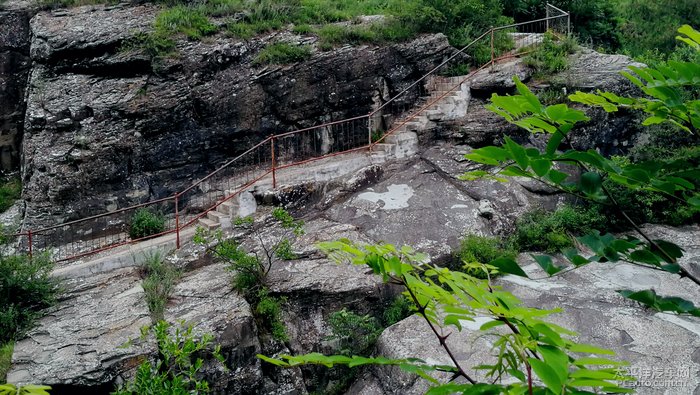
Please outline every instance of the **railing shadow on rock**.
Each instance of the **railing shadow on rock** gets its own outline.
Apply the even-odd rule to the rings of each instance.
[[[277,171],[356,151],[371,151],[408,123],[437,104],[477,74],[506,59],[521,56],[536,48],[547,31],[563,36],[570,34],[570,17],[568,13],[548,4],[545,18],[490,29],[459,50],[421,77],[404,88],[368,114],[270,136],[224,164],[213,172],[172,196],[94,216],[36,230],[28,230],[14,235],[18,251],[31,254],[44,249],[57,261],[67,261],[159,236],[174,234],[177,248],[181,245],[180,234],[184,229],[194,225],[209,212],[240,194],[262,180],[269,177],[273,189],[277,184]],[[131,238],[128,234],[132,219],[138,210],[144,209],[162,215],[165,221],[161,232],[147,237]],[[483,59],[479,68],[475,66],[479,59]]]

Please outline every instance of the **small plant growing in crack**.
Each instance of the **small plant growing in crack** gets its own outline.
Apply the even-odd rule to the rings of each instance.
[[[288,339],[281,317],[282,305],[286,302],[285,298],[271,295],[266,283],[266,278],[274,263],[283,260],[290,260],[297,259],[300,255],[293,251],[293,240],[304,234],[303,221],[297,220],[285,209],[278,207],[272,210],[271,217],[267,220],[279,226],[281,233],[277,235],[268,237],[262,230],[268,229],[271,224],[266,221],[257,221],[252,217],[237,218],[233,222],[233,226],[243,229],[251,238],[256,246],[252,252],[246,251],[239,241],[234,239],[225,239],[222,231],[208,232],[202,228],[198,228],[194,239],[196,243],[209,246],[208,251],[218,258],[227,263],[229,269],[234,273],[233,282],[233,288],[242,294],[251,306],[258,322],[274,339],[282,342]]]

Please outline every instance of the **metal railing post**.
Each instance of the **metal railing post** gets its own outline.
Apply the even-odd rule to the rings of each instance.
[[[180,239],[180,233],[179,212],[179,193],[174,194],[175,204],[175,215],[176,237],[176,249],[180,249],[181,248]]]
[[[272,175],[273,189],[277,188],[276,187],[276,168],[275,147],[275,137],[276,136],[272,135],[270,140],[271,142],[271,167]]]
[[[570,13],[567,13],[567,36],[571,36],[571,28],[570,17]]]
[[[372,140],[372,115],[368,115],[368,146],[371,147],[373,141]]]
[[[32,234],[31,230],[28,230],[27,234],[28,236],[28,254],[31,260],[33,254],[32,239]]]

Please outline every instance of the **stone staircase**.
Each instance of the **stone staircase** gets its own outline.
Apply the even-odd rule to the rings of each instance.
[[[411,112],[394,121],[394,124],[399,126],[390,130],[390,134],[380,143],[375,145],[374,149],[379,152],[376,157],[384,156],[397,159],[414,155],[418,150],[418,131],[431,129],[441,122],[455,120],[465,116],[468,108],[470,93],[468,82],[461,83],[468,77],[464,76],[445,77],[439,76],[433,76],[428,79],[427,84],[429,95],[421,100],[415,107],[415,112]]]
[[[410,157],[418,152],[418,132],[434,128],[440,122],[452,121],[466,116],[470,95],[469,83],[465,81],[466,76],[445,77],[439,76],[432,76],[425,82],[429,94],[418,102],[412,111],[405,114],[393,121],[393,125],[399,125],[390,129],[382,141],[374,145],[369,155],[372,163],[382,163],[388,160]],[[222,203],[213,210],[209,211],[206,216],[199,219],[199,225],[209,230],[231,227],[233,219],[250,215],[256,211],[256,202],[252,192],[254,187],[240,193],[229,200]],[[226,196],[230,196],[236,191],[226,190]],[[316,172],[324,170],[319,168]]]
[[[242,191],[232,198],[218,205],[215,210],[211,210],[207,212],[207,216],[203,217],[198,220],[198,225],[203,227],[208,230],[213,230],[221,227],[229,229],[232,225],[232,220],[236,218],[249,216],[257,211],[257,203],[251,191]],[[229,196],[236,191],[226,190],[226,196]]]

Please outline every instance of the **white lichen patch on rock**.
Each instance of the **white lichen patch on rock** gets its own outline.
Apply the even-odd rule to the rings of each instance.
[[[398,185],[392,184],[387,187],[387,192],[379,193],[371,191],[362,193],[357,196],[358,199],[367,200],[374,203],[382,203],[380,208],[384,210],[395,210],[408,207],[410,198],[414,196],[414,190],[409,185],[403,184]]]

